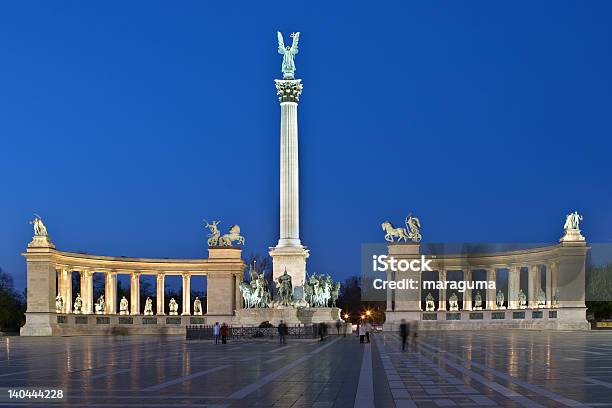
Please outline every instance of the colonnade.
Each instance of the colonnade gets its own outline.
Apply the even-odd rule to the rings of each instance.
[[[526,297],[526,308],[551,308],[558,305],[553,305],[553,299],[558,293],[558,262],[550,261],[551,262],[487,266],[471,265],[460,268],[456,267],[449,268],[439,267],[435,270],[438,276],[438,281],[447,282],[449,272],[460,272],[462,276],[461,280],[468,282],[474,282],[474,272],[479,271],[485,272],[487,282],[495,282],[495,288],[487,287],[483,289],[465,289],[462,300],[458,302],[459,310],[473,311],[476,291],[480,290],[482,301],[481,306],[483,310],[497,310],[496,291],[504,287],[504,309],[519,309],[519,294],[522,289]],[[439,289],[416,289],[410,298],[399,295],[404,289],[386,289],[387,312],[402,310],[415,310],[414,306],[418,305],[418,309],[424,311],[423,302],[423,297],[430,293],[435,296],[436,292],[438,293],[435,311],[446,311],[452,291],[459,294],[459,289],[451,289],[443,286]],[[387,281],[396,281],[406,277],[400,272],[387,271]],[[498,279],[500,270],[507,270],[507,285],[503,285]],[[521,288],[521,271],[527,271],[527,287]],[[540,288],[545,292],[545,305],[539,305],[539,298]],[[419,275],[419,288],[422,288],[423,276]],[[543,276],[545,283],[541,284]]]
[[[77,272],[80,276],[80,293],[83,304],[80,314],[93,314],[95,301],[93,291],[93,277],[98,271],[75,267],[62,267],[57,270],[57,294],[63,298],[63,307],[61,312],[66,314],[73,313],[73,298],[74,290],[72,286],[72,273]],[[200,276],[204,274],[180,273],[155,273],[156,279],[156,315],[165,315],[165,278],[170,275],[181,276],[182,284],[182,310],[180,314],[185,315],[191,315],[191,275]],[[105,277],[104,293],[105,305],[105,314],[118,314],[117,306],[118,302],[117,295],[117,271],[102,271]],[[141,314],[140,284],[141,272],[129,272],[130,284],[129,311],[131,315]],[[226,295],[231,297],[234,309],[242,307],[239,285],[242,279],[241,274],[233,274],[235,289]]]

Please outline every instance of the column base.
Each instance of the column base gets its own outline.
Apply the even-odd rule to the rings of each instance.
[[[286,271],[291,276],[294,289],[299,286],[303,286],[306,278],[306,260],[309,256],[309,252],[305,247],[301,246],[279,246],[270,248],[269,253],[273,260],[273,279],[276,281],[278,277],[282,275]]]
[[[44,313],[26,312],[26,324],[20,328],[20,336],[49,336],[58,335],[60,331],[57,322],[56,314],[52,313]]]

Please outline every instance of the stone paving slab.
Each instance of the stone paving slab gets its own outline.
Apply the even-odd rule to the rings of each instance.
[[[252,341],[245,339],[217,346],[211,342],[186,342],[183,338],[143,336],[124,337],[0,338],[0,388],[33,386],[61,388],[67,394],[67,400],[55,403],[7,402],[0,406],[123,407],[357,407],[549,407],[612,406],[612,332],[561,332],[508,331],[504,332],[423,332],[405,353],[401,351],[400,340],[396,334],[374,334],[370,344],[360,344],[355,336],[341,337],[331,336],[325,342],[300,340],[281,346],[271,341]]]

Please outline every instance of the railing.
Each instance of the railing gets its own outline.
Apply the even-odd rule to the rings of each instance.
[[[236,338],[273,339],[278,337],[278,327],[262,327],[240,326],[228,326],[228,339]],[[287,326],[288,333],[288,337],[297,339],[302,338],[317,338],[320,334],[318,324],[306,325]],[[186,340],[208,340],[213,339],[213,325],[190,325],[186,327]],[[336,328],[329,326],[326,330],[326,334],[336,334]],[[340,333],[343,333],[341,328]]]

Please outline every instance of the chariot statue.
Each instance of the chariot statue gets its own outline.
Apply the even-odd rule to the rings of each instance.
[[[34,229],[34,235],[37,236],[41,236],[48,237],[48,234],[47,229],[41,218],[38,214],[34,214],[35,217],[34,220],[30,221],[30,224],[32,224]]]
[[[229,233],[222,235],[221,234],[218,228],[220,221],[215,221],[211,224],[204,220],[205,224],[204,226],[209,229],[210,233],[208,234],[208,238],[207,243],[209,247],[220,246],[232,246],[233,241],[236,241],[240,244],[245,244],[245,238],[240,235],[240,227],[237,225],[232,225],[230,228]]]
[[[169,315],[178,315],[178,304],[175,300],[174,298],[171,298],[169,302]]]
[[[199,297],[196,296],[193,306],[194,311],[194,315],[199,316],[203,315],[202,314],[202,305],[200,300]]]
[[[105,304],[104,295],[101,295],[95,305],[95,313],[98,314],[104,314],[105,312]]]
[[[525,294],[522,289],[519,289],[518,298],[519,304],[519,308],[523,309],[527,308],[527,298]]]
[[[144,315],[150,316],[153,315],[153,303],[151,298],[149,297],[148,296],[145,302],[144,313]]]
[[[499,289],[496,295],[496,305],[498,309],[503,309],[504,307],[504,302],[505,298],[504,293],[500,290]]]
[[[79,314],[82,313],[83,300],[82,299],[80,296],[80,293],[77,293],[73,307],[73,310],[75,314]]]
[[[120,315],[129,315],[129,309],[128,311],[129,303],[125,296],[123,296],[120,302]]]
[[[478,292],[477,290],[474,300],[474,310],[482,310],[482,297],[479,290]]]
[[[538,307],[542,308],[546,306],[546,296],[545,291],[541,288],[539,289],[538,298]]]
[[[291,47],[285,46],[281,32],[277,32],[278,44],[278,53],[283,55],[282,70],[283,75],[283,79],[287,80],[291,80],[295,79],[295,66],[294,57],[298,52],[299,32],[290,34],[293,41]]]
[[[61,314],[64,306],[64,302],[63,298],[59,293],[56,298],[56,312]]]
[[[406,228],[401,227],[395,228],[390,221],[384,221],[381,225],[382,230],[385,231],[385,240],[389,242],[394,242],[394,238],[397,237],[397,242],[403,241],[406,242],[410,239],[414,242],[420,242],[422,238],[420,231],[421,226],[420,221],[417,217],[413,217],[411,213],[405,220]]]
[[[452,311],[457,311],[459,310],[458,305],[458,298],[455,292],[453,292],[450,297],[449,300],[449,306],[450,306],[449,310]]]
[[[426,297],[426,311],[435,311],[435,307],[434,298],[430,291]]]
[[[278,278],[278,283],[280,306],[291,306],[293,299],[293,289],[291,277],[285,269],[284,273]]]

